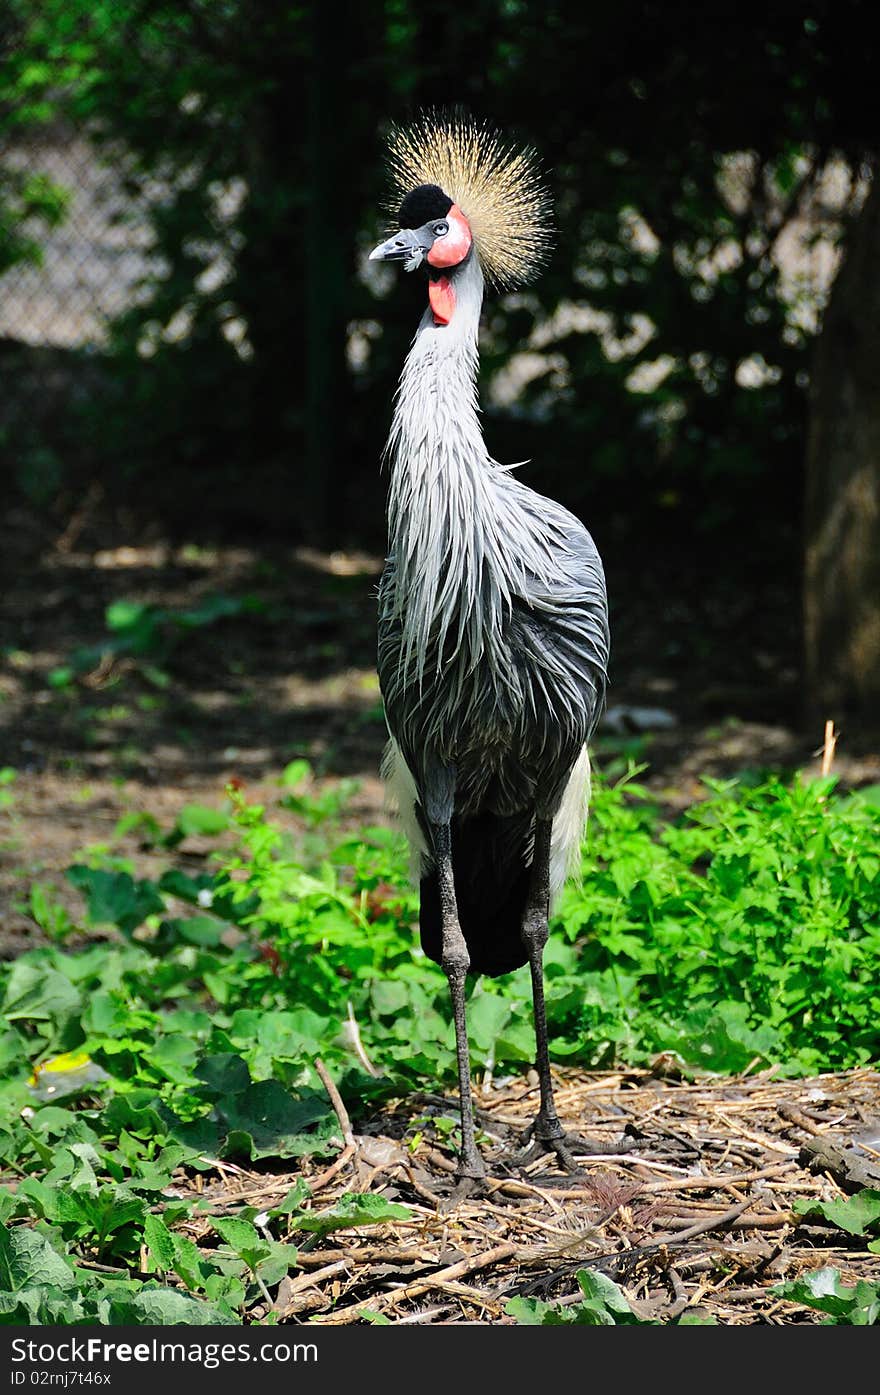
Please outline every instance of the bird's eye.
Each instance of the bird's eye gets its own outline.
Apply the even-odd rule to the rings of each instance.
[[[434,235],[438,237],[446,234],[449,229],[449,224],[445,220],[441,220],[434,223],[433,228]]]

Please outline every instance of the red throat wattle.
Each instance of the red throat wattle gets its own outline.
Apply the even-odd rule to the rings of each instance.
[[[429,300],[436,325],[445,325],[450,322],[455,308],[455,293],[450,279],[444,275],[437,279],[429,281]]]

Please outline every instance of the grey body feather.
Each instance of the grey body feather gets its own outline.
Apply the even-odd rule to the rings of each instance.
[[[415,852],[421,877],[430,876],[431,854],[426,822],[455,819],[458,827],[480,827],[493,845],[485,855],[494,862],[496,883],[531,861],[535,817],[553,819],[551,890],[555,893],[577,857],[585,820],[590,778],[586,747],[603,707],[609,646],[605,580],[598,551],[581,522],[561,506],[526,487],[486,453],[476,399],[477,340],[484,279],[473,255],[455,275],[456,308],[450,324],[436,327],[430,309],[422,319],[401,375],[390,436],[389,555],[380,584],[378,670],[391,739],[382,770]],[[510,937],[518,940],[520,927],[511,923]]]

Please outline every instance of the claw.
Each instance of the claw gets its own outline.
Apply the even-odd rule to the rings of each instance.
[[[448,1197],[441,1202],[439,1209],[442,1214],[447,1214],[455,1209],[461,1202],[471,1199],[477,1200],[486,1198],[489,1194],[486,1184],[485,1176],[459,1175],[456,1184]]]
[[[568,1172],[579,1172],[579,1165],[574,1155],[587,1156],[601,1154],[622,1154],[630,1151],[637,1146],[637,1139],[625,1138],[614,1144],[609,1144],[575,1134],[566,1133],[556,1120],[556,1126],[541,1119],[540,1113],[521,1136],[521,1143],[528,1146],[524,1152],[514,1157],[513,1163],[521,1168],[550,1153],[554,1154],[564,1170]]]
[[[527,1132],[522,1141],[528,1145],[530,1139],[530,1146],[512,1160],[519,1167],[525,1167],[539,1158],[554,1154],[565,1171],[574,1172],[579,1169],[573,1155],[573,1151],[582,1152],[591,1149],[596,1150],[596,1145],[587,1140],[565,1133],[561,1130],[557,1135],[548,1137],[537,1133],[534,1124]]]

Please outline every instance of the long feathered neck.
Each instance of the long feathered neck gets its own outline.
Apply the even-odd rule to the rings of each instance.
[[[472,255],[451,276],[456,305],[449,325],[436,325],[430,307],[425,311],[404,366],[397,394],[388,448],[392,459],[392,479],[389,503],[389,520],[392,538],[411,521],[407,507],[410,489],[452,471],[454,477],[485,465],[487,458],[478,415],[476,384],[479,321],[483,292],[483,278],[477,259]]]
[[[402,372],[388,445],[391,462],[389,501],[390,546],[396,569],[396,603],[402,630],[401,663],[408,678],[422,681],[429,661],[436,668],[454,653],[468,667],[485,658],[492,662],[496,635],[522,565],[502,531],[495,491],[506,470],[492,461],[486,450],[479,419],[476,388],[479,320],[484,278],[473,255],[452,276],[456,305],[450,324],[437,327],[430,309],[423,316]]]

